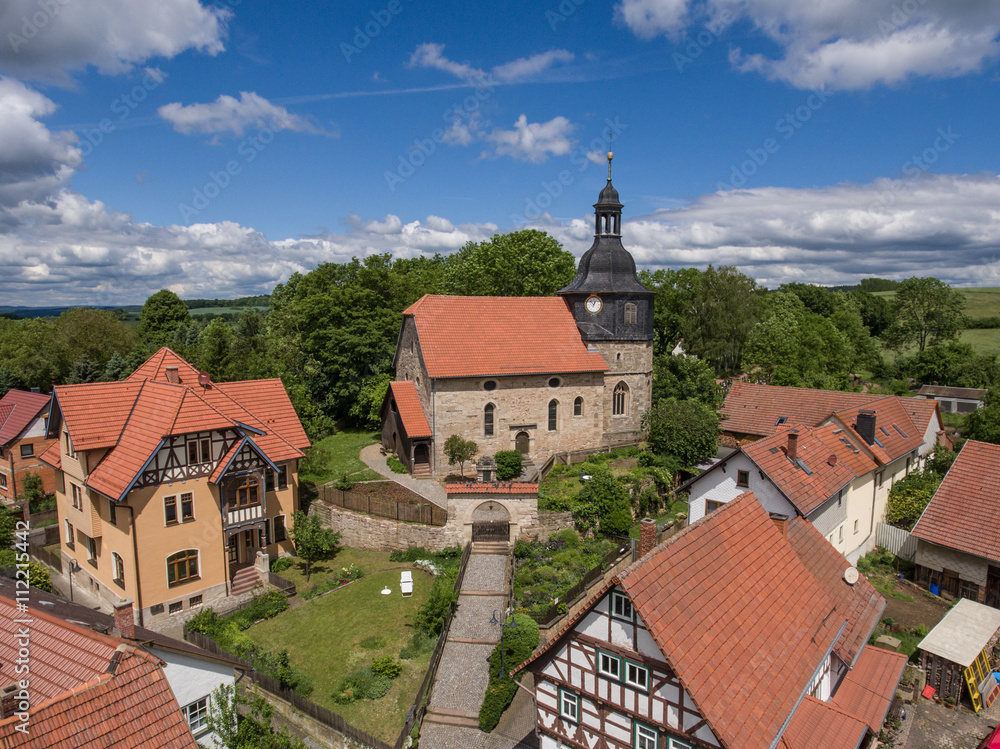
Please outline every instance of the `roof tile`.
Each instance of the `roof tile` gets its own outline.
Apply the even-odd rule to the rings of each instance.
[[[0,400],[0,445],[6,445],[20,434],[42,410],[46,408],[51,401],[51,395],[11,389]]]
[[[406,434],[409,438],[420,437],[431,437],[432,433],[413,381],[406,381],[395,381],[390,383],[390,389]]]

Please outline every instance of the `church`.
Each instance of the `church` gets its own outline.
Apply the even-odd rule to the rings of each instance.
[[[382,407],[382,442],[387,451],[395,453],[414,476],[442,477],[452,471],[443,447],[452,434],[476,442],[479,456],[517,449],[527,460],[540,465],[553,454],[631,444],[641,441],[641,420],[651,404],[653,353],[653,293],[638,281],[634,260],[622,243],[622,204],[611,180],[609,152],[609,177],[595,205],[595,237],[592,247],[581,257],[575,279],[553,297],[481,297],[426,295],[404,311],[393,364],[398,379],[391,383]]]

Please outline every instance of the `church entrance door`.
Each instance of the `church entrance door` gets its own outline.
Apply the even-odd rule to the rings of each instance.
[[[515,438],[515,449],[523,455],[527,455],[529,451],[530,438],[527,432],[518,432]]]
[[[429,463],[430,465],[428,445],[424,444],[419,444],[414,447],[413,470],[414,473],[425,473],[429,472]]]

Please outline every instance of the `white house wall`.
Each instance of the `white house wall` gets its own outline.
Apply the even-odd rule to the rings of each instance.
[[[45,432],[46,418],[44,414],[47,413],[47,406],[45,411],[34,418],[22,432],[18,435],[17,439],[41,438],[45,436]]]
[[[150,651],[166,663],[163,670],[180,707],[184,707],[211,694],[218,687],[224,684],[231,685],[235,683],[234,667],[153,647]],[[197,737],[201,743],[216,745],[214,733]]]
[[[698,477],[690,486],[689,507],[689,522],[693,523],[706,515],[706,501],[729,502],[747,491],[753,491],[767,512],[786,515],[792,517],[797,514],[794,507],[768,478],[761,478],[759,468],[742,453],[738,453],[724,460],[725,468],[720,465]],[[743,487],[737,485],[738,471],[744,470],[749,473],[749,486]]]

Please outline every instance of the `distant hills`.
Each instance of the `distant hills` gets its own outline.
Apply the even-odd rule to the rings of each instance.
[[[262,295],[238,298],[230,300],[222,299],[203,299],[183,300],[193,315],[212,313],[230,312],[249,307],[261,309],[266,309],[269,303],[270,295]],[[0,305],[0,316],[12,316],[23,318],[57,317],[68,310],[85,305],[76,305],[57,307],[12,306]],[[143,305],[104,305],[96,308],[111,310],[121,310],[129,315],[138,315]]]

